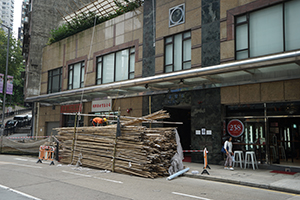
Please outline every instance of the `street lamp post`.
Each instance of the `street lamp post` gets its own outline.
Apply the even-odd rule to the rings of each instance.
[[[3,85],[5,86],[4,89],[3,105],[2,120],[2,135],[3,137],[5,127],[4,122],[5,108],[6,92],[7,79],[8,67],[9,51],[10,34],[11,28],[3,24],[0,24],[4,27],[8,29],[8,35],[7,48],[6,63],[5,80]],[[2,139],[1,140],[2,142]]]

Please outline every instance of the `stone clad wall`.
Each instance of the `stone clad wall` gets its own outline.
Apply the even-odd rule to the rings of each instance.
[[[220,153],[222,132],[221,116],[220,89],[206,89],[204,90],[200,90],[187,92],[171,93],[160,95],[155,95],[151,97],[151,104],[152,112],[169,107],[175,108],[179,108],[183,106],[188,106],[191,110],[191,125],[191,133],[186,135],[191,135],[191,145],[190,149],[195,149],[197,150],[207,148],[209,152],[208,157],[209,163],[214,164],[218,164],[222,158]],[[196,135],[195,132],[197,130],[201,130],[201,128],[205,128],[212,131],[212,135],[208,136]],[[203,154],[199,153],[192,153],[192,162],[203,162]],[[147,113],[148,109],[143,112]],[[181,140],[185,140],[182,137]]]
[[[85,86],[90,86],[95,85],[96,79],[96,57],[131,47],[135,47],[135,77],[141,77],[142,73],[142,61],[143,51],[142,47],[143,41],[143,21],[142,6],[134,11],[126,13],[122,15],[98,25],[93,28],[88,29],[77,34],[45,47],[43,50],[43,54],[42,77],[41,90],[40,94],[47,94],[47,89],[48,71],[59,67],[63,67],[63,79],[62,90],[67,90],[68,80],[68,65],[83,61],[85,62],[85,71],[86,75],[85,82]]]
[[[296,88],[300,88],[300,79],[290,80],[274,82],[254,84],[227,87],[221,88],[221,104],[237,104],[258,103],[270,102],[291,101],[298,101],[300,98],[300,90]]]

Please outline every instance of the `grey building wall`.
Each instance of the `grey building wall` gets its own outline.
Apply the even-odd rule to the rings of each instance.
[[[55,28],[57,28],[59,24],[62,19],[61,14],[65,15],[69,14],[78,9],[77,6],[83,6],[83,3],[90,3],[90,0],[66,0],[62,1],[52,0],[43,1],[37,0],[32,0],[28,2],[30,3],[32,9],[29,13],[29,33],[30,37],[29,50],[27,55],[25,55],[26,62],[25,65],[26,76],[24,92],[25,98],[30,96],[34,96],[39,95],[40,87],[40,82],[46,81],[41,79],[42,50],[47,43],[50,36],[50,31]]]

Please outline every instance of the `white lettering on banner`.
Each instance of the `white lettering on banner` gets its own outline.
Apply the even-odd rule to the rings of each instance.
[[[110,111],[112,106],[112,100],[100,100],[96,101],[93,101],[92,104],[92,112],[106,111]]]

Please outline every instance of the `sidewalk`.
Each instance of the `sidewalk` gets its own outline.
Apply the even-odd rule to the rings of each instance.
[[[184,166],[191,168],[188,172],[183,175],[191,178],[196,178],[214,181],[224,182],[234,184],[244,185],[249,186],[274,190],[279,191],[300,194],[300,172],[293,175],[276,173],[271,173],[272,170],[264,169],[259,169],[253,170],[252,168],[242,169],[239,166],[234,168],[235,171],[225,170],[223,166],[219,165],[208,165],[212,169],[207,168],[209,175],[205,173],[201,174],[203,170],[203,164],[197,163],[183,162]],[[200,173],[194,174],[196,170]]]

